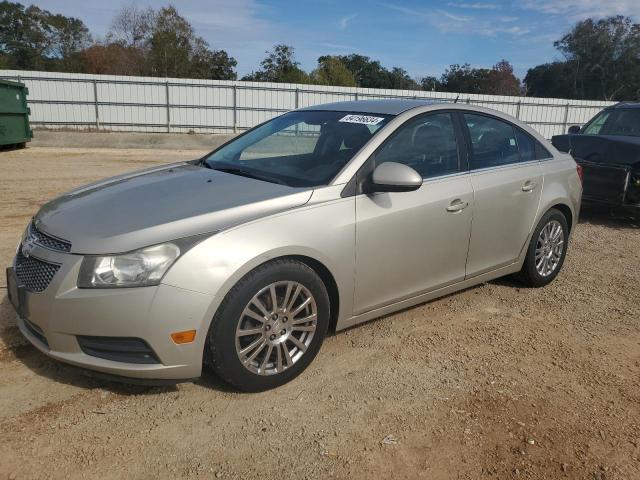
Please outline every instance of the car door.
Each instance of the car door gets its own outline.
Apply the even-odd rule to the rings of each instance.
[[[470,178],[474,192],[473,224],[466,269],[468,278],[515,262],[526,243],[538,210],[543,183],[542,169],[536,157],[535,140],[519,128],[506,121],[487,115],[468,112],[460,115],[466,127],[470,146]]]
[[[466,167],[462,129],[455,115],[449,112],[438,112],[415,117],[404,124],[380,147],[361,171],[370,173],[377,165],[391,161],[409,165],[424,177],[424,183],[418,190],[407,192],[382,192],[356,195],[356,242],[354,314],[359,314],[436,288],[463,280],[471,226],[473,193]],[[366,182],[367,173],[361,173],[360,182]]]

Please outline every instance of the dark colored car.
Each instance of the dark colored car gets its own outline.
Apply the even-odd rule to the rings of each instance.
[[[617,104],[602,111],[581,128],[575,126],[569,127],[569,134],[552,137],[552,144],[560,151],[571,153],[577,163],[583,167],[583,201],[603,204],[613,207],[630,207],[637,212],[640,207],[640,103],[625,103]]]

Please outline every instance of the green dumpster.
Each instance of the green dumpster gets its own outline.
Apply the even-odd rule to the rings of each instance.
[[[20,146],[32,139],[32,131],[29,125],[29,111],[26,98],[29,90],[22,83],[5,80],[0,80],[0,146],[12,145],[16,145]]]

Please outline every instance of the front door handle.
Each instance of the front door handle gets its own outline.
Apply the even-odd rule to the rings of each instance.
[[[523,184],[522,189],[522,191],[525,192],[530,192],[534,190],[537,185],[537,183],[532,181],[527,181]]]
[[[469,204],[468,202],[464,202],[460,199],[454,199],[450,204],[446,209],[448,211],[446,212],[455,213],[459,212],[465,209]]]

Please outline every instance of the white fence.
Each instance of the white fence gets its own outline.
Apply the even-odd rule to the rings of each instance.
[[[34,127],[58,129],[81,129],[153,132],[229,133],[244,130],[277,115],[295,108],[330,102],[359,99],[394,98],[432,99],[450,102],[455,101],[484,106],[505,112],[528,123],[547,138],[566,131],[569,125],[582,125],[603,108],[612,104],[605,102],[416,91],[252,82],[76,74],[30,71],[0,70],[0,78],[25,82],[29,90],[28,102],[31,109],[30,121]]]

